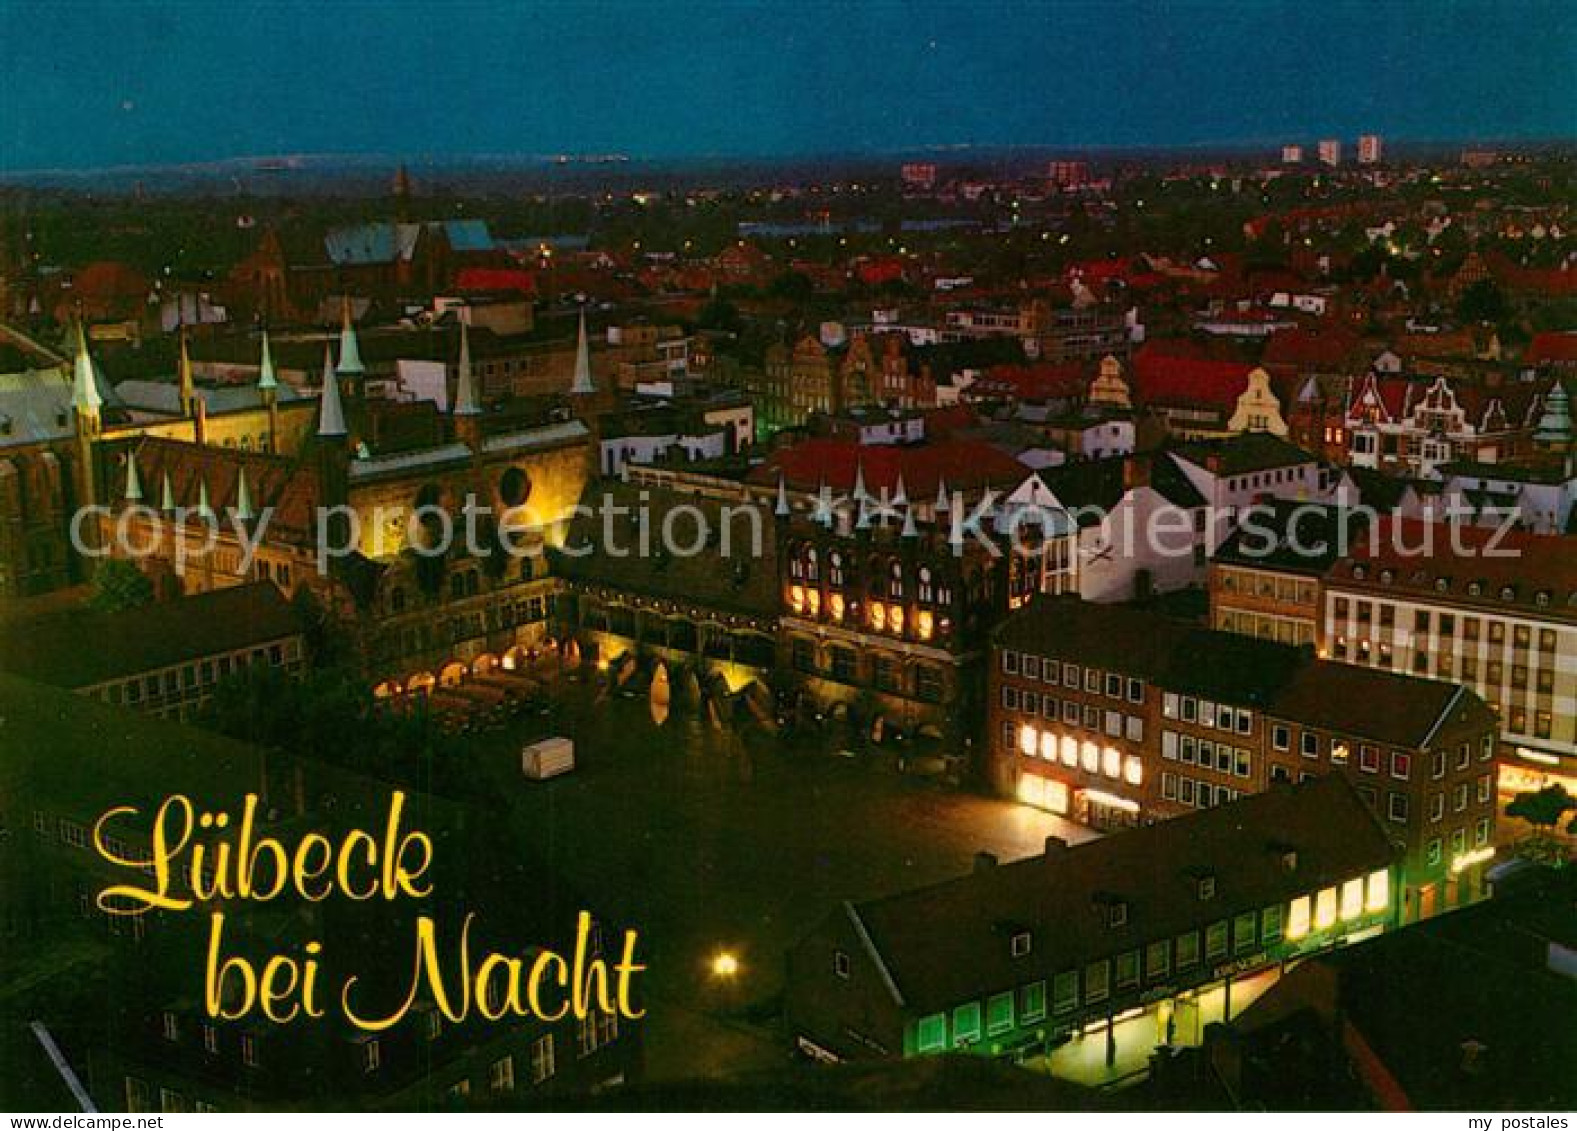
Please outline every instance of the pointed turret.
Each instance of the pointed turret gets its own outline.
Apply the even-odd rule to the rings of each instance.
[[[864,478],[862,461],[857,458],[855,480],[852,493],[854,500],[862,504],[869,498]]]
[[[180,342],[178,372],[178,395],[182,416],[189,419],[195,416],[197,396],[195,386],[195,376],[189,349],[189,341],[184,325],[180,332]]]
[[[263,403],[268,412],[269,427],[265,442],[266,450],[271,454],[278,454],[279,434],[278,385],[277,374],[272,355],[268,332],[265,328],[262,333],[262,349],[258,382],[257,386]]]
[[[900,469],[896,482],[894,495],[891,501],[894,506],[907,506],[909,500],[906,491],[902,473]]]
[[[198,516],[204,519],[212,521],[217,517],[212,507],[208,488],[206,480],[199,479],[199,495],[197,509]]]
[[[126,502],[141,502],[144,496],[134,449],[128,449],[127,454],[126,480],[123,496]]]
[[[1545,399],[1544,407],[1534,435],[1535,444],[1547,449],[1562,452],[1572,445],[1574,434],[1569,397],[1560,378],[1557,377]]]
[[[255,517],[245,466],[238,469],[237,490],[237,496],[233,511],[237,519],[244,521],[249,521]]]
[[[786,482],[784,476],[780,470],[778,477],[776,503],[774,510],[775,515],[780,518],[790,517],[791,511],[786,489]]]
[[[348,435],[337,376],[331,346],[325,344],[325,357],[317,435],[321,437],[343,437]]]
[[[76,346],[74,358],[72,404],[80,416],[97,419],[103,404],[96,377],[93,362],[88,350],[84,323],[79,318],[76,325]]]
[[[935,508],[938,513],[944,513],[949,510],[951,503],[944,477],[939,479]]]
[[[452,414],[458,417],[480,415],[482,410],[472,368],[467,324],[462,321],[460,325],[460,348],[457,369],[456,395]]]
[[[173,512],[176,506],[172,482],[169,473],[165,471],[162,478],[161,503],[160,510],[166,513]]]
[[[336,369],[339,376],[360,377],[366,373],[359,351],[359,343],[352,319],[350,299],[346,297],[342,303],[342,324],[339,342],[339,358]]]
[[[574,396],[592,396],[597,391],[592,378],[589,356],[589,342],[584,308],[580,312],[576,355],[573,379],[570,392]]]
[[[272,356],[269,336],[266,328],[262,333],[260,369],[257,387],[260,391],[267,392],[278,388],[277,374]]]
[[[906,508],[904,521],[901,532],[901,537],[907,539],[917,538],[919,534],[915,516],[915,508],[911,506]]]

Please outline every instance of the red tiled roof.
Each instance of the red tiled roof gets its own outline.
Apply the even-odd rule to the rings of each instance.
[[[536,281],[534,272],[518,269],[500,268],[468,267],[460,270],[456,280],[456,287],[461,290],[488,291],[516,291],[525,295],[534,295],[536,291]]]
[[[74,274],[72,288],[76,295],[84,300],[134,297],[143,298],[150,292],[151,284],[145,275],[127,264],[116,261],[99,261],[90,264]]]
[[[220,516],[238,504],[240,468],[246,469],[249,498],[255,512],[270,508],[270,539],[309,544],[315,534],[317,509],[322,498],[319,480],[311,465],[283,457],[143,436],[134,445],[144,506],[160,507],[164,476],[168,473],[175,503],[192,511],[198,507],[203,484],[207,486],[209,506]],[[123,465],[118,465],[112,482],[118,499],[125,480]]]
[[[749,475],[753,482],[775,485],[780,469],[790,489],[813,492],[822,484],[835,491],[848,492],[854,487],[857,467],[862,471],[865,487],[873,493],[895,489],[901,472],[907,495],[914,500],[935,494],[942,479],[952,488],[966,489],[1017,485],[1028,473],[1028,469],[1011,456],[986,443],[968,440],[942,440],[914,446],[862,445],[852,441],[816,437],[775,453]]]
[[[1084,365],[1076,363],[1002,364],[988,368],[966,394],[976,396],[1002,396],[1022,400],[1039,400],[1077,396],[1083,392],[1088,381]]]
[[[1146,345],[1135,357],[1133,367],[1134,386],[1141,402],[1164,404],[1191,404],[1232,408],[1245,389],[1247,376],[1255,367],[1251,363],[1170,355]]]
[[[1382,516],[1349,556],[1332,567],[1331,578],[1385,584],[1381,570],[1395,570],[1390,585],[1439,593],[1453,600],[1463,599],[1538,608],[1537,594],[1548,593],[1546,608],[1551,616],[1572,617],[1577,599],[1577,554],[1572,553],[1569,538],[1470,525],[1451,525],[1395,516]],[[1478,582],[1482,591],[1474,597],[1468,587]],[[1365,572],[1361,578],[1354,574],[1360,568]],[[1509,587],[1510,598],[1501,595]]]
[[[1344,329],[1312,330],[1301,328],[1291,328],[1274,332],[1267,341],[1261,362],[1267,367],[1283,367],[1300,368],[1317,367],[1329,369],[1339,367],[1353,355],[1360,343],[1356,335]]]
[[[1563,332],[1542,332],[1534,335],[1525,352],[1524,360],[1532,365],[1548,362],[1577,362],[1577,331],[1565,331]]]

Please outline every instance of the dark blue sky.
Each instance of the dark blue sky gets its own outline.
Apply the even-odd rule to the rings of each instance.
[[[375,153],[405,156],[622,151],[636,156],[797,154],[950,144],[1143,145],[1351,137],[1364,130],[1412,140],[1577,137],[1577,3],[1551,2],[1337,2],[1060,3],[1048,2],[678,3],[316,2],[0,0],[0,170],[178,162],[275,153]]]

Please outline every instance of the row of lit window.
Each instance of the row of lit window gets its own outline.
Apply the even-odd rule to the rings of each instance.
[[[1162,734],[1162,757],[1167,760],[1174,760],[1186,765],[1193,765],[1246,779],[1251,776],[1252,755],[1250,750],[1166,730]]]
[[[1125,755],[1111,746],[1101,747],[1093,742],[1023,724],[1017,726],[1016,745],[1019,752],[1026,757],[1036,757],[1071,768],[1078,768],[1089,774],[1098,774],[1133,785],[1140,785],[1143,780],[1143,766],[1141,758],[1135,755]],[[1012,740],[1013,734],[1005,728],[1004,737]],[[1006,728],[1016,725],[1008,722]]]
[[[1049,722],[1060,720],[1067,726],[1081,726],[1086,730],[1102,732],[1113,738],[1124,738],[1133,742],[1142,742],[1144,738],[1144,717],[1109,709],[1105,710],[1094,704],[1081,704],[1072,700],[1060,700],[1048,694],[1043,696],[1031,691],[1022,691],[1010,685],[1003,685],[1000,691],[1000,703],[1004,710],[1019,711],[1030,717],[1042,716]]]
[[[1247,956],[1287,939],[1292,940],[1389,908],[1389,873],[1385,869],[1292,901],[1286,917],[1280,905],[1243,913],[1211,924],[1202,932],[1194,930],[1058,973],[1051,980],[1051,1013],[1061,1016],[1108,1002],[1114,992],[1137,991],[1142,984],[1163,984],[1170,978],[1200,969],[1201,961],[1218,962],[1232,954]],[[1015,1027],[1037,1023],[1047,1016],[1047,983],[1042,979],[985,997],[918,1019],[914,1047],[922,1054],[975,1044],[985,1038],[1009,1034]],[[1027,945],[1014,947],[1014,957],[1029,955],[1028,935],[1021,935]]]
[[[1390,878],[1388,869],[1381,869],[1362,877],[1348,880],[1337,886],[1326,887],[1311,895],[1300,896],[1291,901],[1286,928],[1286,938],[1296,941],[1313,931],[1329,930],[1339,922],[1347,923],[1364,915],[1385,912],[1390,904]]]
[[[874,631],[899,636],[903,635],[908,618],[903,605],[871,601],[866,610],[866,624]],[[821,591],[817,588],[794,585],[789,590],[789,606],[796,615],[820,616],[822,611]],[[932,611],[923,608],[914,614],[913,624],[916,637],[923,641],[930,640],[935,634],[936,620]],[[833,592],[827,599],[826,610],[828,618],[835,623],[844,623],[849,609],[842,594]]]

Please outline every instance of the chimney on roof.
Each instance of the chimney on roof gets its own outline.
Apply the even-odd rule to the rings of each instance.
[[[1222,468],[1222,458],[1219,452],[1212,452],[1206,455],[1205,464],[1206,469],[1213,475],[1220,475]]]
[[[1149,486],[1151,482],[1151,465],[1149,456],[1131,453],[1124,457],[1123,470],[1123,487],[1126,492]]]
[[[978,874],[995,868],[998,864],[998,857],[990,852],[982,851],[976,853],[974,859],[974,873]]]
[[[1044,847],[1044,856],[1049,859],[1064,852],[1068,849],[1068,842],[1061,836],[1049,835],[1045,838]]]

